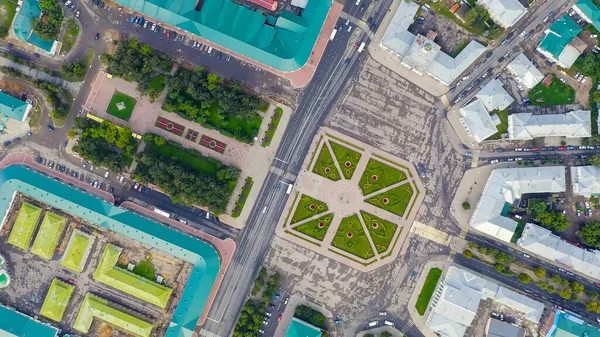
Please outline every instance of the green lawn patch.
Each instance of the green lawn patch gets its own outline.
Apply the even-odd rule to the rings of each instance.
[[[136,100],[132,97],[118,91],[115,91],[107,108],[107,112],[112,115],[125,121],[129,120],[132,114],[136,104]],[[122,102],[125,106],[121,111],[117,105]]]
[[[460,21],[449,9],[443,2],[429,2],[431,9],[435,11],[439,15],[447,17],[457,25],[474,34],[481,36],[484,30],[478,28],[474,28],[470,26],[464,22]]]
[[[88,48],[90,49],[87,49],[82,58],[85,64],[89,67],[91,64],[95,56],[95,50],[92,48]]]
[[[530,99],[532,105],[545,106],[550,106],[572,104],[575,98],[575,91],[572,87],[565,83],[563,83],[554,75],[550,87],[545,87],[541,82],[529,91],[528,96]]]
[[[322,213],[328,210],[327,205],[323,202],[306,195],[302,195],[294,213],[291,223],[295,223],[311,217]]]
[[[471,39],[465,38],[459,42],[453,50],[452,52],[452,56],[455,57],[470,43]]]
[[[383,253],[388,250],[391,241],[398,226],[388,221],[384,220],[364,211],[360,211],[361,215],[373,242],[378,253]]]
[[[159,146],[155,144],[146,144],[146,150],[161,156],[167,160],[172,160],[177,159],[184,163],[189,165],[194,169],[205,173],[216,174],[221,164],[215,159],[203,156],[202,154],[194,150],[187,150],[177,147],[170,143],[166,143],[165,145]]]
[[[330,213],[319,218],[294,227],[292,228],[297,231],[313,238],[319,241],[323,240],[331,223],[333,219],[334,215]]]
[[[352,177],[359,161],[362,155],[359,153],[337,143],[332,141],[329,142],[329,143],[340,168],[341,168],[343,176],[347,179],[350,180]]]
[[[251,177],[247,177],[245,181],[244,185],[241,192],[238,196],[234,209],[232,213],[232,217],[235,218],[239,217],[242,211],[248,196],[250,192],[253,185],[253,181]]]
[[[511,239],[512,244],[513,243],[516,243],[520,237],[521,237],[524,230],[525,224],[525,222],[518,222],[517,226],[513,235]]]
[[[67,20],[66,25],[65,32],[63,37],[62,42],[61,54],[65,55],[72,49],[74,45],[79,34],[79,26],[73,17]]]
[[[336,167],[332,156],[328,148],[324,142],[313,169],[313,173],[320,175],[333,181],[337,181],[341,179],[338,171]]]
[[[295,308],[294,317],[313,325],[322,329],[326,328],[325,324],[326,318],[324,314],[307,306],[303,305],[300,305]]]
[[[356,214],[349,217],[342,219],[339,227],[332,242],[333,246],[363,259],[367,259],[373,257],[374,253],[371,247],[370,243],[357,215]]]
[[[492,113],[496,113],[498,116],[500,120],[500,124],[496,126],[498,131],[494,134],[487,138],[487,140],[498,140],[502,138],[502,135],[507,133],[508,127],[508,109],[500,111],[496,110],[492,111]]]
[[[166,86],[166,77],[162,73],[151,78],[148,88],[147,92],[149,97],[152,102],[157,98],[158,98],[165,88]]]
[[[416,302],[415,306],[419,314],[423,316],[426,310],[430,300],[435,290],[437,283],[440,278],[442,274],[442,270],[438,268],[432,268],[429,272],[425,281],[422,289]]]
[[[279,107],[277,107],[265,132],[265,134],[262,140],[261,146],[264,147],[268,147],[270,144],[273,138],[275,132],[283,114],[283,110]]]
[[[360,188],[365,196],[389,186],[407,179],[406,175],[404,172],[375,160],[374,159],[370,159],[360,180]]]
[[[146,257],[145,259],[141,261],[133,268],[132,272],[149,280],[150,280],[154,281],[156,274],[156,269],[150,257]]]
[[[13,20],[16,13],[17,3],[16,1],[0,0],[0,26],[7,31],[9,30]]]
[[[388,191],[374,196],[365,201],[370,204],[395,214],[399,216],[403,216],[414,192],[413,188],[410,183],[408,183],[399,186]]]
[[[267,102],[261,102],[259,106],[258,110],[264,113],[266,113],[268,110],[270,106],[271,105]]]

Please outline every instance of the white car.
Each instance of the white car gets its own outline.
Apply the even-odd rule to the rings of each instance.
[[[120,176],[119,181],[121,183],[123,183],[124,179],[124,176]]]
[[[262,322],[264,325],[268,325],[270,323],[266,320],[262,320],[264,321]]]
[[[77,10],[75,14],[75,17],[78,18],[80,17],[80,10]]]
[[[186,220],[182,218],[181,217],[178,221],[183,224],[187,224],[187,220]]]
[[[529,258],[532,256],[529,255],[524,253],[523,255],[525,258]]]
[[[156,24],[154,22],[151,27],[151,29],[153,32],[156,28]]]
[[[135,183],[133,188],[137,190],[139,186],[139,183],[135,182],[137,183]]]
[[[566,82],[564,78],[559,78],[560,82],[565,83]]]
[[[387,314],[387,312],[383,311],[382,311],[378,313],[380,316],[386,316]]]
[[[590,34],[589,37],[592,38],[597,38],[597,34]]]
[[[108,178],[109,174],[109,170],[108,172],[107,170],[104,176],[106,178]]]
[[[265,312],[265,314],[267,317],[271,317],[273,315],[269,312]]]
[[[585,83],[588,77],[587,76],[585,77],[581,80],[582,85],[584,83]]]
[[[493,159],[495,160],[490,160],[490,164],[494,164],[499,162],[499,160],[497,159]]]

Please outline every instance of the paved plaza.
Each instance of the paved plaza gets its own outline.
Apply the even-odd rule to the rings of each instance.
[[[373,147],[355,140],[331,129],[322,128],[315,138],[295,186],[295,197],[289,199],[278,226],[277,235],[362,271],[370,271],[393,261],[398,254],[409,232],[411,224],[419,208],[424,196],[420,191],[424,190],[414,166],[404,160],[389,155]],[[386,205],[382,204],[378,206],[369,202],[398,188],[412,186],[412,194],[407,202],[406,210],[402,216],[383,209]],[[370,255],[362,258],[335,246],[336,236],[362,232],[366,233]],[[364,194],[360,185],[372,186],[373,180],[386,178],[384,172],[376,171],[382,177],[370,176],[368,169],[372,163],[382,163],[401,175],[400,178],[378,190]],[[320,201],[324,201],[328,209],[322,212],[316,210],[307,218],[296,221],[296,214],[303,211],[301,203],[306,199],[298,196],[308,196]],[[317,166],[322,165],[319,159],[321,152],[327,152],[336,158],[326,170],[339,172],[340,179],[335,181],[317,174]],[[346,234],[341,226],[345,219],[351,218],[355,215],[360,215],[356,218],[360,222]],[[340,150],[352,150],[359,159],[351,158],[340,158],[334,154]],[[326,232],[323,239],[312,237],[307,233],[318,234],[320,227]],[[324,228],[327,219],[331,219],[328,228]],[[391,225],[382,226],[385,220]],[[369,221],[372,215],[377,220]],[[324,218],[323,222],[314,222]]]

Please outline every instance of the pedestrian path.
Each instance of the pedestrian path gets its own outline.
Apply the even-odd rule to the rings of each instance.
[[[342,11],[339,16],[345,20],[350,20],[350,22],[361,28],[367,35],[369,39],[373,39],[374,34],[373,33],[369,28],[369,27],[366,23],[347,13]]]
[[[449,245],[451,238],[448,234],[439,230],[435,228],[424,224],[417,221],[414,221],[410,230],[410,232],[427,239],[438,243],[445,246]]]
[[[0,57],[0,66],[4,66],[13,68],[30,77],[36,79],[47,81],[52,83],[63,87],[71,92],[76,97],[82,85],[82,82],[70,82],[66,81],[61,78],[52,76],[46,73],[39,70],[28,67],[28,66],[16,63],[4,57]]]

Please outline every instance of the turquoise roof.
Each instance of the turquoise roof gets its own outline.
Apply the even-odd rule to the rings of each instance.
[[[552,54],[558,60],[560,55],[566,46],[571,43],[576,36],[581,32],[581,28],[567,15],[563,15],[550,26],[549,29],[550,30],[540,44],[540,48]]]
[[[13,29],[16,36],[20,39],[48,52],[51,52],[54,42],[52,41],[42,40],[37,34],[33,33],[33,29],[31,24],[31,20],[39,17],[41,13],[41,9],[37,0],[23,0],[21,7],[14,20]]]
[[[58,329],[46,325],[14,310],[10,308],[0,305],[0,337],[52,337],[57,336]]]
[[[166,337],[178,337],[191,336],[198,320],[204,309],[209,295],[220,270],[220,260],[216,250],[206,242],[185,234],[136,214],[110,204],[86,193],[68,186],[22,166],[10,166],[0,171],[0,214],[5,214],[14,192],[18,191],[66,212],[138,241],[149,246],[163,251],[175,257],[191,263],[193,266],[190,277],[187,282],[166,333]]]
[[[579,0],[576,4],[577,8],[591,20],[591,24],[597,29],[600,30],[600,11],[596,5],[590,0]]]
[[[321,334],[321,329],[315,326],[296,318],[293,318],[288,327],[285,337],[320,337],[322,333]]]
[[[0,114],[4,115],[19,121],[23,120],[27,111],[28,103],[20,100],[3,92],[0,92]]]
[[[309,58],[330,8],[333,0],[309,0],[303,12],[301,17],[291,12],[284,11],[273,25],[273,19],[256,10],[243,5],[237,4],[229,0],[203,0],[201,9],[197,11],[195,7],[198,2],[194,0],[115,0],[119,3],[147,15],[201,37],[250,58],[284,72],[294,71],[305,65]]]
[[[556,312],[558,317],[555,320],[554,324],[556,327],[549,336],[552,337],[580,337],[584,336],[591,337],[600,337],[600,332],[597,327],[592,326],[584,322],[578,318],[565,313],[559,312],[561,313]]]

